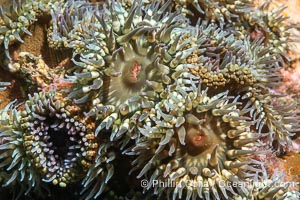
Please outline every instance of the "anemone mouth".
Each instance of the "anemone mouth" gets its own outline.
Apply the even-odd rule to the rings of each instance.
[[[127,87],[132,87],[134,91],[135,89],[138,90],[139,90],[142,85],[139,84],[143,84],[146,82],[142,79],[145,75],[144,71],[143,70],[144,66],[142,66],[138,61],[134,61],[127,64],[129,65],[128,69],[124,69],[122,73],[122,80],[125,85],[127,85]]]
[[[62,125],[61,121],[49,118],[49,123],[45,127],[44,138],[41,140],[45,140],[46,143],[49,144],[49,151],[53,152],[54,157],[50,156],[50,160],[55,159],[55,162],[63,168],[69,168],[77,165],[78,157],[72,157],[78,153],[79,153],[78,148],[81,143],[82,137],[76,129],[76,127],[83,127],[83,124],[77,121],[70,124],[68,128]],[[78,125],[75,127],[75,123]],[[77,148],[75,148],[76,146],[77,144]]]
[[[215,147],[221,144],[222,144],[222,139],[221,141],[218,131],[220,130],[213,130],[210,124],[197,125],[189,123],[187,123],[186,126],[186,130],[187,132],[185,140],[186,142],[186,151],[189,156],[198,158],[199,157],[207,157],[207,155],[211,154]]]
[[[205,121],[199,120],[199,123],[192,123],[186,122],[184,126],[186,130],[185,145],[179,145],[179,153],[182,157],[182,161],[180,165],[185,167],[190,175],[193,176],[201,175],[202,172],[201,169],[209,167],[215,167],[211,160],[216,159],[216,163],[226,158],[225,152],[227,148],[226,149],[226,144],[223,138],[223,131],[220,127],[218,121],[210,116],[205,115]]]
[[[74,141],[70,141],[70,139],[68,136],[68,130],[63,128],[64,129],[55,128],[51,128],[51,124],[48,133],[49,137],[48,142],[54,145],[50,145],[53,147],[55,157],[56,157],[57,160],[57,156],[59,160],[64,160],[67,158],[68,150],[69,147],[76,144]]]
[[[114,75],[109,74],[110,83],[107,90],[107,103],[110,104],[119,105],[126,102],[129,98],[133,96],[138,95],[147,88],[147,80],[154,80],[157,76],[157,70],[153,64],[156,58],[155,54],[151,54],[152,50],[152,45],[145,49],[143,42],[144,42],[142,37],[139,41],[131,41],[131,43],[124,44],[121,48],[116,51],[116,55],[114,59],[111,63],[107,71],[112,71]]]
[[[81,168],[81,161],[84,161],[87,151],[84,141],[85,141],[84,134],[86,128],[85,125],[80,122],[73,120],[66,123],[67,119],[65,116],[60,119],[55,119],[52,117],[46,117],[46,119],[40,122],[34,121],[32,126],[27,130],[26,139],[26,148],[31,150],[28,152],[33,159],[36,167],[41,169],[44,177],[44,181],[51,181],[54,185],[58,184],[62,187],[65,187],[68,182],[73,180],[67,180],[72,177],[77,178],[73,171]],[[30,149],[31,144],[34,148]]]
[[[24,112],[22,120],[24,123],[24,146],[28,157],[31,158],[33,164],[39,171],[42,177],[43,181],[52,183],[64,187],[82,177],[83,172],[86,171],[91,164],[95,154],[95,149],[97,146],[94,142],[94,137],[90,129],[93,129],[93,124],[82,122],[78,116],[71,115],[73,109],[77,109],[70,106],[65,111],[64,103],[54,100],[51,96],[47,103],[43,104],[40,99],[46,98],[42,93],[41,97],[37,95],[26,104],[27,111],[31,109],[32,113]]]

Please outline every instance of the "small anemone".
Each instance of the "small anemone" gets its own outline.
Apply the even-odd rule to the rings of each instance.
[[[191,21],[194,17],[194,15],[207,21],[211,24],[212,23],[218,24],[223,29],[232,32],[238,40],[239,39],[247,37],[250,35],[252,40],[263,39],[264,45],[269,48],[270,53],[274,56],[280,64],[285,63],[290,59],[287,51],[294,52],[292,43],[298,41],[298,37],[294,34],[292,30],[297,27],[289,21],[289,17],[283,13],[286,8],[284,4],[278,6],[278,2],[269,0],[268,1],[256,2],[248,0],[233,1],[229,0],[222,1],[216,0],[210,0],[206,1],[200,0],[188,0],[186,1],[182,1],[176,2],[176,7],[183,8],[183,12],[187,12],[192,16]],[[194,10],[198,10],[198,13]]]
[[[200,47],[186,58],[189,65],[187,65],[181,68],[188,68],[193,75],[200,77],[204,84],[210,87],[227,87],[232,88],[234,84],[238,84],[242,86],[249,86],[257,88],[274,88],[280,84],[281,76],[277,62],[270,54],[270,48],[263,46],[263,40],[259,39],[254,41],[250,41],[250,36],[243,39],[236,39],[234,35],[213,25],[206,25],[204,22],[197,27],[189,29],[190,36],[188,38],[192,41],[198,41],[194,44],[191,41],[191,45],[196,45]]]
[[[28,29],[31,25],[37,21],[40,15],[46,15],[48,11],[54,7],[55,3],[62,2],[59,0],[44,0],[36,2],[25,0],[13,0],[7,5],[10,5],[6,7],[7,3],[3,3],[3,6],[0,6],[0,44],[4,44],[5,53],[7,58],[11,58],[10,57],[8,49],[10,44],[16,41],[23,43],[21,36],[24,33],[31,36],[32,35]]]
[[[202,18],[204,18],[211,23],[217,23],[222,27],[226,24],[236,22],[241,22],[241,16],[246,13],[251,11],[254,9],[254,5],[253,1],[249,0],[238,0],[240,1],[226,0],[221,1],[219,0],[186,0],[184,1],[176,1],[176,7],[183,7],[183,12],[184,12],[192,16],[196,15]]]
[[[249,35],[250,31],[251,38],[254,40],[258,38],[263,38],[264,44],[265,46],[269,46],[270,50],[270,54],[277,57],[278,60],[282,63],[284,63],[290,59],[288,52],[294,52],[292,43],[298,40],[297,36],[296,36],[291,32],[295,27],[288,19],[290,18],[282,13],[286,8],[286,6],[282,4],[283,5],[273,5],[273,1],[263,1],[254,11],[250,12],[245,15],[245,20],[249,24],[245,28]]]

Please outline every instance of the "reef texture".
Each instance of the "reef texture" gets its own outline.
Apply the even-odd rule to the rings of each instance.
[[[262,3],[245,0],[207,1],[197,0],[175,1],[111,0],[98,2],[74,0],[30,1],[5,0],[0,7],[0,32],[1,66],[23,83],[23,97],[7,104],[0,112],[0,181],[3,188],[9,188],[8,196],[13,199],[24,198],[51,198],[58,191],[67,191],[77,198],[88,199],[238,199],[300,199],[299,186],[292,186],[293,181],[281,174],[276,173],[268,160],[285,154],[292,150],[292,142],[300,130],[300,121],[298,102],[284,94],[282,71],[290,68],[292,64],[293,44],[297,38],[293,31],[298,27],[283,14],[285,7],[268,0]],[[29,31],[43,23],[44,39],[42,46],[53,53],[53,58],[45,60],[43,56],[34,52],[20,52],[20,43],[26,46],[25,37],[36,37]],[[3,92],[10,83],[0,81],[0,91]],[[59,60],[59,54],[67,56]],[[119,186],[126,185],[127,190]]]

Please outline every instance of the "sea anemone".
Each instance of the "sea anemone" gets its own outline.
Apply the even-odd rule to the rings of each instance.
[[[203,85],[211,88],[219,92],[229,90],[229,93],[234,96],[240,95],[244,102],[248,101],[252,108],[250,114],[256,124],[256,128],[262,136],[268,138],[265,142],[279,150],[286,150],[290,143],[292,136],[299,131],[299,117],[296,111],[296,103],[291,101],[287,102],[280,100],[280,104],[278,100],[282,95],[277,94],[273,91],[281,84],[282,76],[280,73],[280,67],[270,51],[269,47],[265,47],[262,38],[251,42],[249,37],[242,40],[238,40],[232,35],[213,26],[209,26],[205,29],[200,26],[199,29],[191,29],[189,33],[197,32],[191,35],[191,38],[196,37],[195,41],[203,41],[202,38],[210,42],[204,43],[198,43],[200,49],[205,49],[205,51],[198,50],[193,52],[187,59],[188,63],[193,64],[181,69],[186,70],[193,75],[200,78]],[[180,73],[176,72],[172,76],[176,81]],[[184,83],[189,83],[186,79]],[[190,74],[186,76],[192,77]]]
[[[7,58],[11,58],[10,57],[8,49],[10,44],[16,41],[23,42],[23,41],[20,35],[21,34],[25,33],[29,35],[32,35],[28,29],[33,23],[37,21],[40,15],[47,15],[50,9],[54,8],[56,3],[62,2],[62,0],[45,0],[34,2],[36,1],[22,0],[13,0],[9,3],[4,2],[2,7],[1,5],[0,8],[0,44],[4,44],[5,53]],[[5,6],[8,4],[10,6]]]
[[[170,66],[174,69],[181,64],[186,63],[186,57],[197,48],[188,46],[183,42],[178,43],[179,40],[183,40],[182,35],[187,31],[181,28],[187,25],[186,18],[176,12],[167,14],[166,10],[171,1],[161,7],[160,2],[154,2],[143,7],[141,2],[136,2],[129,12],[125,10],[119,2],[112,1],[110,5],[103,4],[103,10],[100,11],[93,7],[84,8],[80,6],[82,20],[78,21],[81,17],[75,19],[73,27],[69,34],[68,47],[73,49],[74,54],[72,59],[76,67],[74,68],[73,75],[69,76],[69,80],[76,82],[77,86],[73,89],[68,97],[75,99],[75,103],[83,103],[92,101],[93,107],[88,115],[96,115],[97,120],[102,121],[96,131],[96,135],[104,128],[109,129],[113,127],[112,140],[116,135],[120,136],[126,132],[129,127],[130,117],[137,117],[135,113],[139,107],[151,107],[153,99],[158,98],[164,86],[170,84],[171,80],[169,76]],[[72,17],[66,17],[65,21],[71,21]],[[122,120],[125,115],[126,119]]]
[[[74,42],[74,38],[78,38],[75,32],[71,30],[77,27],[72,27],[83,20],[84,14],[93,13],[96,7],[91,5],[85,1],[67,1],[64,3],[57,5],[56,9],[50,9],[51,19],[51,24],[47,31],[47,41],[49,46],[54,49],[69,48],[71,44],[70,45],[70,41],[73,41],[73,46],[79,43]]]
[[[269,48],[263,46],[262,39],[251,42],[249,36],[241,40],[237,40],[231,32],[223,31],[215,26],[210,25],[208,26],[202,25],[198,28],[191,28],[189,33],[194,33],[189,36],[198,42],[194,45],[199,45],[199,50],[194,52],[189,56],[187,58],[187,62],[194,65],[194,67],[189,67],[189,71],[194,75],[199,76],[204,84],[210,87],[221,87],[226,86],[232,88],[233,84],[239,84],[244,87],[253,87],[259,89],[264,89],[268,90],[277,87],[280,83],[281,79],[280,68],[276,65],[276,61],[269,54]]]
[[[29,100],[24,103],[24,108],[20,111],[10,105],[5,108],[2,112],[1,129],[1,166],[7,175],[3,179],[4,185],[7,186],[19,182],[29,185],[29,189],[36,186],[37,183],[46,182],[52,182],[52,184],[64,187],[83,178],[85,173],[92,164],[95,157],[98,146],[94,138],[93,129],[94,131],[94,123],[84,118],[80,117],[79,113],[80,109],[76,106],[68,105],[68,102],[52,89],[47,92],[34,93],[34,96],[29,95]]]
[[[299,116],[297,110],[297,103],[293,100],[289,100],[283,95],[263,93],[254,89],[251,93],[245,94],[245,99],[249,99],[249,103],[253,106],[250,115],[256,123],[256,127],[261,135],[265,138],[264,143],[273,149],[279,154],[288,150],[290,150],[291,142],[292,137],[300,131]]]
[[[69,96],[71,98],[84,95],[78,103],[83,102],[91,95],[95,102],[103,102],[104,105],[112,105],[117,107],[124,103],[130,98],[140,94],[141,92],[149,90],[160,90],[163,83],[156,83],[155,80],[168,79],[163,75],[166,75],[168,70],[165,64],[171,61],[177,64],[180,63],[189,52],[184,52],[176,58],[175,51],[167,53],[166,48],[173,43],[171,41],[175,34],[176,28],[182,27],[185,23],[185,18],[177,13],[166,14],[165,11],[169,3],[159,8],[158,1],[144,7],[137,2],[128,13],[119,2],[112,1],[108,8],[104,7],[103,11],[95,11],[93,16],[86,14],[81,24],[75,23],[76,29],[71,31],[71,33],[76,32],[80,40],[71,41],[69,46],[75,49],[75,54],[72,59],[77,66],[74,72],[75,76],[69,78],[78,83],[78,89],[74,89]],[[82,48],[73,47],[73,44],[85,44]],[[92,83],[92,85],[87,84]]]
[[[298,41],[298,37],[291,31],[297,27],[297,25],[291,23],[288,16],[282,12],[286,9],[286,5],[278,5],[278,2],[270,0],[258,2],[247,0],[241,0],[237,1],[227,0],[223,1],[215,0],[204,1],[200,0],[186,0],[184,1],[176,1],[176,7],[184,9],[190,16],[191,20],[196,17],[203,19],[211,23],[215,23],[224,30],[229,31],[234,34],[237,39],[242,39],[250,35],[252,40],[263,38],[264,45],[269,48],[269,52],[278,59],[277,63],[281,64],[289,59],[288,51],[293,51],[292,42]],[[197,10],[196,12],[193,8]]]
[[[296,36],[291,32],[296,26],[289,21],[289,17],[284,15],[283,12],[287,7],[284,5],[277,6],[272,5],[272,1],[264,1],[261,5],[257,6],[257,9],[244,15],[247,22],[247,26],[244,26],[245,30],[244,29],[245,34],[250,34],[252,39],[263,38],[265,46],[269,46],[270,49],[269,52],[278,58],[280,63],[288,61],[290,57],[289,58],[288,51],[294,52],[293,47],[291,44],[296,41]]]
[[[269,0],[267,1],[263,1],[257,5],[249,12],[245,12],[243,15],[244,24],[240,23],[235,25],[238,32],[245,36],[250,34],[252,40],[255,40],[259,38],[263,38],[264,45],[269,48],[269,52],[279,60],[278,62],[283,66],[282,63],[288,61],[290,57],[287,52],[294,52],[293,47],[294,49],[293,43],[298,41],[298,37],[292,31],[298,26],[290,22],[289,18],[284,12],[287,7],[283,4],[279,4],[278,2]]]
[[[45,93],[35,94],[34,97],[29,96],[29,100],[26,102],[25,107],[21,114],[22,129],[24,129],[24,146],[28,157],[31,158],[33,163],[39,170],[42,175],[44,181],[51,182],[55,185],[58,184],[62,187],[77,180],[82,177],[82,172],[86,171],[91,165],[96,154],[97,144],[94,139],[93,131],[94,127],[94,123],[89,121],[86,119],[81,119],[76,113],[81,110],[75,106],[69,106],[56,92]]]
[[[110,0],[104,3],[76,0],[64,1],[60,0],[46,1],[13,0],[9,12],[6,3],[0,7],[0,40],[7,58],[10,58],[8,48],[15,40],[21,41],[22,32],[30,34],[29,27],[37,20],[46,17],[51,23],[46,36],[49,48],[71,51],[72,68],[60,74],[59,67],[51,70],[40,57],[27,52],[15,53],[8,66],[10,72],[18,71],[23,81],[43,92],[32,94],[25,103],[17,104],[13,102],[0,111],[0,180],[5,186],[21,186],[18,194],[41,191],[43,187],[58,188],[83,186],[80,194],[84,199],[101,198],[123,198],[113,192],[117,173],[116,167],[123,158],[131,164],[127,165],[134,180],[132,185],[135,191],[124,198],[150,198],[152,190],[159,198],[214,199],[232,198],[243,199],[252,197],[256,199],[291,198],[295,195],[286,188],[273,187],[278,181],[265,175],[262,154],[272,151],[281,154],[289,149],[292,136],[300,130],[299,116],[295,102],[287,101],[285,97],[276,93],[276,88],[281,82],[280,70],[288,59],[286,52],[291,50],[290,42],[294,39],[290,33],[291,25],[282,14],[282,6],[270,11],[270,1],[265,2],[255,12],[253,2],[249,0],[234,1],[230,0],[219,1],[215,0],[152,1]],[[144,187],[145,195],[140,195],[141,188],[136,187],[136,172],[138,179],[143,178],[149,183]],[[58,91],[69,92],[61,94],[52,89],[58,75],[66,74],[65,80],[60,79]],[[189,14],[196,10],[197,22]],[[257,186],[246,186],[254,181],[261,183]],[[7,85],[0,81],[0,91]]]
[[[261,176],[263,163],[257,158],[274,148],[281,152],[282,148],[285,152],[290,145],[291,137],[299,128],[299,122],[294,103],[282,103],[277,95],[259,94],[261,92],[252,88],[251,92],[240,91],[236,95],[236,90],[221,92],[214,88],[200,89],[204,85],[198,78],[187,79],[181,74],[177,78],[177,85],[170,85],[166,90],[165,97],[152,108],[145,111],[149,114],[144,119],[143,123],[138,126],[138,131],[141,135],[130,150],[124,151],[137,156],[132,171],[142,168],[138,178],[145,177],[148,181],[147,190],[154,188],[154,193],[160,196],[171,195],[173,199],[182,198],[185,194],[187,199],[198,197],[205,199],[220,199],[232,196],[240,196],[244,197],[251,196],[252,190],[245,186],[257,177]],[[253,92],[254,96],[247,96]],[[242,185],[235,188],[235,184]],[[227,187],[222,187],[225,183]],[[264,194],[267,196],[272,194]]]
[[[217,23],[223,26],[226,24],[234,22],[241,22],[241,16],[250,11],[254,9],[254,3],[250,0],[241,0],[237,1],[231,0],[221,0],[223,1],[217,0],[185,0],[183,1],[175,1],[177,8],[183,7],[184,8],[183,12],[187,13],[193,16],[195,15],[207,20],[211,23]]]
[[[13,195],[20,196],[23,194],[27,195],[33,188],[37,188],[37,192],[40,188],[40,179],[37,178],[38,176],[36,171],[31,163],[29,159],[24,159],[26,154],[22,143],[22,132],[18,130],[20,123],[20,113],[16,110],[14,106],[14,101],[5,107],[1,112],[0,121],[0,138],[1,160],[0,158],[1,166],[1,174],[0,179],[4,188],[10,185],[14,185],[15,190]],[[20,191],[20,189],[15,186],[19,183],[24,184]]]
[[[253,158],[253,155],[262,153],[259,149],[262,145],[259,139],[262,136],[251,127],[255,124],[248,115],[250,110],[247,104],[243,105],[239,96],[235,97],[228,96],[228,91],[212,95],[209,89],[201,90],[201,84],[197,87],[197,79],[191,80],[190,88],[179,82],[185,77],[178,77],[178,86],[170,86],[168,89],[168,96],[152,108],[149,115],[145,120],[144,126],[137,128],[142,135],[130,151],[138,156],[133,163],[135,166],[133,169],[143,168],[137,178],[148,177],[149,183],[147,189],[154,187],[154,193],[160,196],[168,194],[174,197],[172,199],[181,198],[185,194],[187,199],[198,197],[206,199],[219,199],[223,197],[227,198],[238,194],[246,197],[249,193],[246,187],[236,188],[230,184],[235,183],[244,183],[254,178],[261,170],[261,162]],[[164,183],[173,183],[169,186],[161,188],[161,184],[157,184],[157,180]],[[229,187],[221,187],[224,184]]]

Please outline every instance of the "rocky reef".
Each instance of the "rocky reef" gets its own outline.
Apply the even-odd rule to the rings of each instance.
[[[277,159],[294,150],[294,141],[298,136],[300,130],[299,99],[284,89],[284,70],[294,71],[294,45],[299,39],[296,31],[300,26],[291,22],[285,11],[286,7],[274,1],[228,0],[192,0],[178,1],[114,0],[100,1],[68,0],[35,1],[25,0],[0,0],[0,72],[13,78],[0,79],[0,93],[18,90],[14,98],[0,98],[5,104],[0,111],[0,194],[10,199],[185,199],[221,200],[300,199],[299,181],[283,172]],[[12,89],[17,84],[19,89]]]

